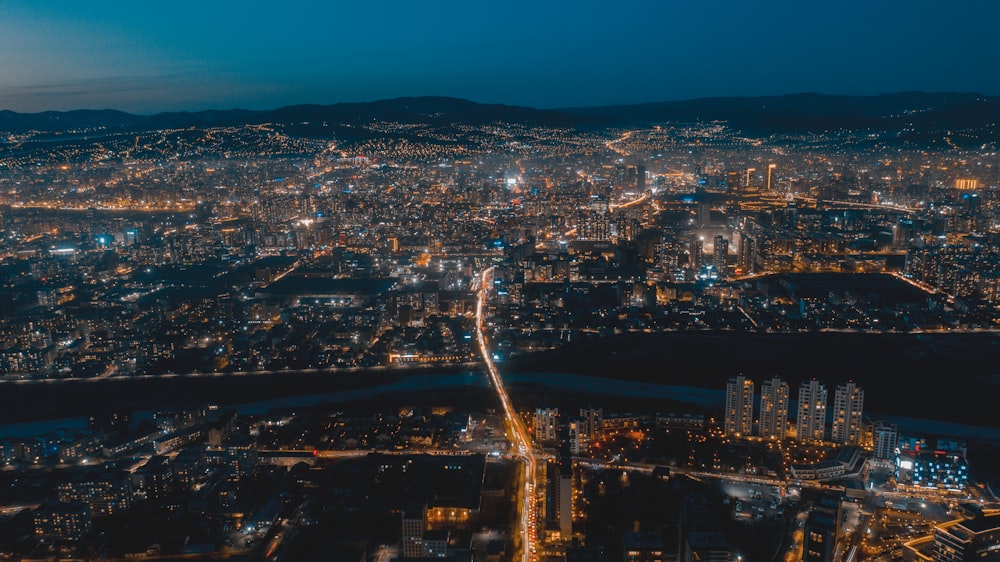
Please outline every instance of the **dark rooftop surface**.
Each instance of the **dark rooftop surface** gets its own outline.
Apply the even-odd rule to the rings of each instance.
[[[770,291],[779,291],[800,298],[826,299],[831,293],[838,294],[849,293],[865,297],[880,304],[890,305],[914,302],[925,302],[928,294],[920,289],[891,275],[883,274],[831,273],[788,273],[765,276],[758,280],[758,284],[768,284]]]
[[[303,277],[290,275],[270,284],[263,292],[275,295],[295,296],[299,295],[348,294],[365,294],[372,295],[386,292],[396,284],[396,279],[337,279],[310,277]]]
[[[996,530],[1000,530],[1000,514],[993,515],[979,517],[962,522],[960,525],[976,533],[980,533],[996,529]]]

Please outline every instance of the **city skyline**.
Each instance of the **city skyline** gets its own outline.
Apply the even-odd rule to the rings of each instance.
[[[945,6],[923,0],[781,2],[458,3],[190,2],[133,4],[0,1],[0,110],[0,146],[0,560],[179,560],[382,562],[894,562],[901,560],[1000,562],[1000,429],[994,415],[1000,340],[1000,74],[1000,51],[991,43],[1000,5],[980,0]]]
[[[23,111],[114,108],[143,114],[164,111],[241,108],[258,109],[303,103],[329,103],[441,94],[485,102],[548,108],[618,104],[726,96],[755,96],[807,92],[865,95],[902,91],[958,91],[1000,94],[1000,78],[981,69],[1000,66],[1000,52],[989,43],[989,23],[1000,17],[1000,6],[973,1],[947,10],[929,2],[775,4],[755,7],[731,1],[712,5],[630,2],[609,8],[606,4],[470,6],[452,2],[431,6],[385,2],[376,6],[329,6],[307,2],[278,11],[266,3],[183,4],[123,11],[110,2],[81,6],[68,2],[51,2],[41,7],[2,1],[0,11],[7,28],[0,38],[0,64],[6,72],[0,91],[0,108]]]

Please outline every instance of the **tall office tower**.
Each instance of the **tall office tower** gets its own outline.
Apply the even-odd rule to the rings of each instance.
[[[704,242],[698,238],[694,238],[690,244],[690,267],[696,271],[700,270],[703,264],[704,259],[703,255],[704,249]]]
[[[537,408],[534,417],[534,432],[536,440],[543,443],[555,443],[558,437],[557,431],[558,427],[557,417],[559,413],[557,408]]]
[[[719,276],[721,278],[725,277],[729,243],[722,235],[717,235],[714,237],[713,250],[713,265]]]
[[[760,406],[759,414],[760,416],[759,435],[764,438],[781,439],[786,436],[787,430],[788,411],[790,390],[787,383],[776,376],[771,379],[764,381],[761,387]]]
[[[895,459],[895,450],[897,446],[898,430],[896,425],[884,421],[880,421],[875,424],[873,433],[874,449],[873,458],[878,461],[886,461]]]
[[[772,163],[768,164],[767,173],[766,187],[766,191],[770,192],[772,187],[772,180],[773,172],[777,165]]]
[[[827,392],[826,387],[815,379],[801,384],[799,391],[798,414],[796,422],[797,436],[798,440],[823,440],[825,432],[826,411],[827,403]]]
[[[702,227],[709,226],[711,219],[711,206],[707,203],[702,202],[698,204],[697,211],[697,226]]]
[[[726,435],[751,436],[753,421],[753,408],[754,384],[752,380],[748,379],[741,374],[730,379],[727,384],[726,393],[726,409],[724,423],[724,430]]]
[[[748,234],[745,230],[740,240],[739,255],[739,265],[744,275],[752,274],[756,272],[756,265],[758,238],[754,235]]]
[[[862,434],[862,412],[864,391],[853,382],[853,380],[843,384],[838,385],[835,392],[833,420],[831,436],[831,440],[837,443],[855,445],[860,442]]]

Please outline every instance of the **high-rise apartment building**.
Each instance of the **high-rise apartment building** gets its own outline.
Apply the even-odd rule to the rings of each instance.
[[[537,408],[534,417],[534,432],[536,440],[543,443],[553,443],[557,441],[558,437],[558,417],[559,411],[555,408]]]
[[[724,430],[727,435],[747,436],[751,435],[753,423],[753,408],[754,386],[753,381],[741,375],[729,379],[726,390],[726,409],[724,423]]]
[[[568,441],[571,453],[574,455],[580,455],[586,453],[590,443],[589,438],[584,430],[584,421],[581,419],[572,419],[567,423],[568,429]]]
[[[862,412],[864,392],[853,380],[837,386],[835,393],[831,440],[837,443],[855,445],[861,440],[862,432]]]
[[[603,408],[580,408],[580,417],[582,422],[581,429],[581,433],[584,434],[589,441],[594,441],[598,439],[602,424],[603,414]]]
[[[787,383],[776,376],[763,382],[761,388],[759,416],[760,416],[759,435],[764,438],[781,439],[786,436],[787,430],[789,399],[790,390]]]
[[[826,412],[827,404],[827,392],[826,387],[815,379],[800,384],[798,403],[798,414],[796,422],[797,438],[801,440],[823,440],[825,433]]]
[[[898,432],[897,425],[881,421],[876,423],[873,432],[874,451],[873,456],[874,460],[879,461],[888,461],[895,459],[895,452],[897,445]]]

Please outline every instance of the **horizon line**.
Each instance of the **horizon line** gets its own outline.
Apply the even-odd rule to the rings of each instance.
[[[175,114],[192,114],[212,112],[228,112],[243,111],[256,113],[274,111],[288,108],[309,106],[328,107],[339,105],[363,105],[412,99],[439,99],[465,102],[486,106],[497,106],[555,112],[588,109],[625,107],[713,100],[760,99],[786,98],[800,96],[814,96],[834,98],[873,98],[911,94],[926,95],[943,95],[980,96],[987,99],[1000,98],[1000,95],[971,91],[952,91],[900,90],[875,94],[837,94],[812,91],[803,91],[780,94],[756,95],[718,95],[633,102],[584,105],[565,105],[553,107],[546,107],[499,102],[484,102],[462,97],[443,95],[407,95],[372,99],[361,101],[335,101],[327,103],[294,103],[257,109],[235,106],[226,108],[210,107],[199,109],[159,110],[148,112],[136,112],[110,107],[99,108],[51,109],[36,111],[19,111],[7,108],[0,108],[0,113],[11,113],[19,115],[41,115],[55,113],[93,112],[114,112],[141,117]]]

